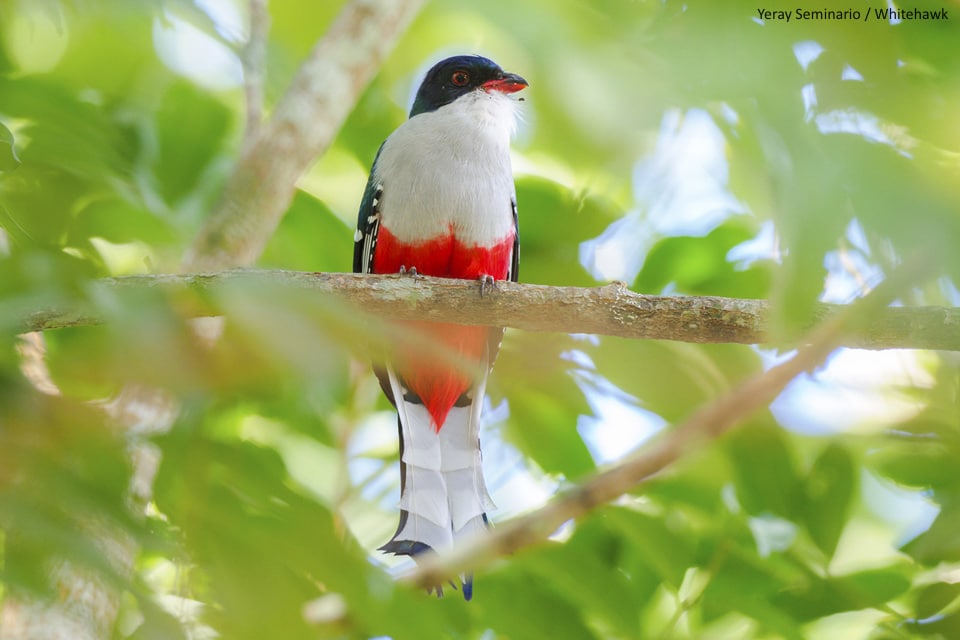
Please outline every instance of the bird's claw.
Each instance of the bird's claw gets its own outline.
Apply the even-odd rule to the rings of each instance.
[[[481,299],[486,294],[488,286],[492,290],[497,290],[497,285],[496,281],[494,277],[488,274],[483,274],[479,277],[480,289],[480,293]]]
[[[405,265],[401,265],[399,269],[399,275],[408,275],[416,280],[419,276],[416,267],[410,267],[408,270]]]
[[[439,598],[444,598],[444,586],[440,584],[439,584],[425,588],[428,595],[435,594]],[[451,580],[448,581],[450,587],[455,591],[459,591],[456,583]]]

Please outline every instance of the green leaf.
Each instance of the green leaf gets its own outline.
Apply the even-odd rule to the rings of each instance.
[[[604,535],[603,547],[586,542],[579,526],[574,538],[562,546],[551,546],[518,561],[520,567],[536,576],[536,581],[571,602],[577,602],[582,610],[590,611],[595,625],[626,636],[630,635],[636,628],[636,592],[638,585],[633,580],[634,576],[625,576],[623,570],[618,568],[621,542],[619,536]]]
[[[649,479],[641,488],[642,495],[648,496],[663,505],[670,505],[671,509],[690,508],[702,516],[711,528],[719,528],[728,509],[724,503],[721,494],[722,487],[729,482],[729,467],[721,451],[716,447],[708,447],[681,460],[673,468],[671,473],[658,475]]]
[[[18,167],[21,163],[17,153],[13,133],[0,121],[0,172],[10,171]]]
[[[885,446],[870,453],[866,461],[880,474],[900,484],[915,487],[943,488],[956,489],[960,488],[960,478],[957,473],[957,452],[951,450],[946,442],[937,437],[931,438],[923,436],[913,439],[896,438],[888,440]]]
[[[666,341],[630,340],[604,336],[599,339],[599,345],[589,351],[599,373],[625,392],[637,398],[643,407],[656,413],[671,422],[676,422],[689,415],[706,401],[718,395],[727,387],[728,381],[704,348],[698,345]]]
[[[72,247],[92,237],[101,238],[113,243],[125,243],[139,241],[156,245],[171,244],[176,238],[175,232],[168,222],[146,209],[116,197],[94,200],[82,208],[77,214],[69,233],[67,241]]]
[[[97,182],[107,179],[118,179],[125,170],[129,170],[132,141],[103,108],[79,99],[71,87],[67,87],[48,76],[28,76],[15,79],[0,77],[0,94],[3,98],[2,114],[24,120],[17,134],[27,141],[20,149],[19,157],[25,165],[40,165],[60,171],[72,178]],[[63,185],[57,181],[46,181],[46,191],[63,189]]]
[[[505,436],[546,472],[563,474],[567,478],[579,477],[595,468],[593,459],[577,430],[577,415],[590,415],[591,410],[571,373],[576,369],[563,353],[580,347],[581,343],[568,336],[527,333],[509,334],[500,353],[491,378],[491,395],[505,395],[509,402],[510,413]]]
[[[903,547],[904,551],[920,562],[926,565],[935,565],[942,562],[953,562],[960,561],[960,536],[956,535],[960,528],[960,506],[954,497],[950,502],[943,505],[941,511],[928,530]]]
[[[260,266],[309,271],[343,272],[352,270],[353,233],[324,203],[305,191],[297,190],[292,203],[275,233],[271,238],[259,262]]]
[[[915,610],[915,617],[919,619],[927,619],[939,614],[952,603],[957,602],[960,597],[960,583],[937,582],[926,587],[918,592]]]
[[[773,631],[790,640],[802,640],[799,621],[795,609],[781,606],[774,600],[776,596],[797,585],[804,577],[805,573],[794,565],[785,563],[780,556],[774,554],[762,560],[751,550],[736,545],[722,556],[722,561],[703,592],[702,598],[704,613],[711,618],[725,615],[731,610],[738,611],[760,623],[763,628]]]
[[[1,222],[21,246],[61,247],[73,222],[71,214],[81,200],[87,197],[91,185],[61,167],[32,163],[27,155],[26,164],[16,171],[3,176],[3,188],[0,192],[0,205],[6,211]]]
[[[630,541],[636,551],[665,584],[674,590],[678,589],[688,568],[695,564],[695,548],[690,531],[683,528],[683,519],[675,518],[655,517],[635,510],[623,508],[609,508],[604,510],[604,514],[611,527],[618,531],[621,536]]]
[[[521,560],[521,564],[542,576],[543,581],[572,601],[580,602],[592,614],[588,621],[606,637],[619,634],[628,637],[636,633],[639,610],[644,607],[637,603],[650,603],[663,580],[654,568],[644,561],[648,554],[643,544],[649,539],[644,536],[624,536],[624,527],[636,524],[627,517],[625,522],[616,520],[624,509],[620,507],[603,507],[576,524],[571,539],[561,545],[552,545],[530,555],[529,560]]]
[[[834,585],[837,590],[848,595],[853,601],[848,608],[855,609],[879,606],[894,599],[906,592],[911,586],[911,566],[907,563],[902,563],[888,567],[863,571],[834,579]]]
[[[599,338],[599,345],[588,351],[599,373],[626,393],[638,399],[643,407],[658,414],[671,423],[676,423],[688,417],[699,407],[735,386],[738,382],[759,369],[760,359],[754,351],[741,345],[703,345],[669,341],[633,340],[604,336]]]
[[[960,636],[960,613],[953,613],[940,617],[931,620],[910,621],[902,625],[903,632],[911,632],[916,635],[910,637],[927,638],[934,640],[947,640]],[[899,640],[902,634],[897,637],[891,637],[890,640]]]
[[[375,584],[389,596],[388,579],[373,569],[355,546],[338,534],[330,510],[292,490],[285,468],[276,451],[244,442],[211,440],[196,432],[197,424],[181,423],[172,434],[160,439],[164,459],[157,480],[156,500],[161,509],[180,525],[191,559],[210,581],[210,599],[219,606],[208,611],[209,619],[222,634],[240,638],[264,637],[280,631],[285,638],[306,638],[312,635],[304,623],[300,610],[304,603],[317,595],[317,580],[329,590],[343,594],[351,608],[372,605],[366,589]],[[269,589],[250,589],[250,584],[269,585]]]
[[[72,397],[93,400],[107,398],[119,391],[120,386],[112,366],[113,345],[110,328],[94,326],[59,330],[47,332],[45,338],[47,349],[47,362],[52,380],[64,395]]]
[[[479,609],[478,614],[485,624],[501,634],[519,638],[559,638],[564,637],[588,639],[598,637],[586,624],[583,618],[583,610],[577,600],[571,600],[556,594],[552,588],[546,589],[539,587],[539,577],[522,570],[512,570],[485,575],[483,581],[483,593],[475,595],[472,605]]]
[[[143,617],[143,621],[129,638],[132,640],[186,640],[187,636],[182,623],[172,615],[146,598],[139,599],[140,611]]]
[[[0,524],[3,564],[0,568],[0,581],[5,585],[38,591],[43,597],[56,597],[63,585],[48,569],[53,558],[69,562],[82,571],[90,571],[99,580],[122,589],[128,588],[129,577],[120,574],[102,542],[106,531],[141,545],[147,538],[144,528],[129,512],[130,461],[127,442],[121,435],[104,427],[102,415],[87,404],[38,391],[29,385],[13,379],[5,372],[0,378],[3,422],[0,431]]]
[[[758,263],[742,271],[727,259],[728,252],[739,244],[752,239],[754,233],[738,218],[718,227],[704,237],[693,237],[681,236],[662,239],[649,252],[644,262],[643,268],[632,286],[637,291],[654,294],[659,293],[669,284],[674,283],[680,292],[693,295],[727,296],[745,298],[764,298],[768,293],[770,282],[770,269]]]
[[[155,123],[159,146],[154,169],[161,193],[167,202],[175,205],[198,188],[209,189],[211,165],[221,152],[229,129],[235,117],[220,100],[184,81],[178,81],[168,88],[160,101]]]
[[[595,237],[621,213],[610,203],[593,194],[577,193],[560,184],[536,177],[520,177],[516,182],[521,248],[520,281],[532,283],[568,286],[590,286],[596,283],[580,263],[579,252],[580,243]]]
[[[879,608],[906,592],[911,585],[909,564],[904,563],[877,569],[873,569],[842,576],[824,578],[811,574],[785,587],[781,592],[773,595],[772,600],[777,606],[790,611],[801,620],[812,620],[843,612],[871,608]]]
[[[796,498],[801,487],[794,460],[794,455],[783,431],[772,422],[751,422],[737,429],[726,438],[725,447],[734,469],[737,494],[740,503],[748,513],[758,515],[769,512],[792,520],[798,507]]]
[[[852,457],[847,448],[836,442],[832,442],[824,449],[814,463],[804,485],[805,499],[805,523],[815,543],[828,557],[832,557],[842,532],[847,522],[856,487],[856,471]]]

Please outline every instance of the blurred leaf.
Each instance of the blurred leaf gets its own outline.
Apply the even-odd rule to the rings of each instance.
[[[828,557],[832,557],[843,529],[846,524],[856,488],[856,472],[853,460],[848,450],[841,444],[835,442],[829,444],[816,459],[807,477],[804,489],[806,494],[805,507],[805,523],[815,543]]]
[[[597,282],[585,271],[579,260],[579,246],[581,242],[596,237],[619,213],[611,203],[589,193],[575,193],[563,185],[534,177],[519,177],[516,182],[521,248],[520,281],[532,283],[571,286],[591,286]]]
[[[633,510],[608,508],[605,512],[605,516],[615,530],[633,545],[635,550],[663,582],[674,590],[678,589],[688,568],[694,565],[695,549],[691,539],[682,527],[683,521],[678,518],[669,519],[661,517],[656,517]]]
[[[931,565],[935,565],[942,562],[953,562],[960,561],[960,536],[955,535],[960,528],[960,508],[955,498],[949,502],[943,505],[940,513],[928,529],[903,547],[903,550],[920,563]]]
[[[796,498],[801,487],[794,460],[794,455],[783,431],[772,423],[750,422],[738,428],[725,438],[725,445],[735,473],[737,497],[743,507],[748,513],[758,515],[769,512],[792,520],[797,510]]]
[[[481,618],[485,621],[484,626],[488,626],[504,635],[526,638],[547,638],[570,637],[587,639],[599,637],[586,625],[578,599],[572,600],[560,596],[552,589],[535,588],[539,583],[538,576],[527,571],[514,569],[485,575],[483,598],[477,597],[475,603],[481,610]]]
[[[45,248],[63,246],[72,220],[71,213],[80,199],[84,197],[90,185],[59,168],[33,164],[29,159],[16,171],[2,177],[0,184],[0,206],[4,208],[3,225],[16,240],[18,244]]]
[[[4,549],[0,580],[13,587],[38,591],[46,597],[56,595],[62,587],[48,570],[53,557],[73,563],[79,570],[90,571],[107,584],[123,587],[129,578],[119,574],[111,556],[115,551],[104,541],[111,538],[124,539],[135,543],[145,541],[145,531],[128,512],[127,493],[130,469],[126,441],[103,427],[100,414],[88,406],[55,396],[42,394],[20,382],[0,377],[4,421],[0,425],[0,527],[6,534],[2,539]]]
[[[302,190],[297,190],[292,203],[275,233],[271,238],[259,262],[263,266],[307,271],[328,272],[350,271],[352,263],[353,233],[324,203]]]
[[[562,474],[568,478],[575,478],[594,469],[593,460],[576,427],[576,416],[590,414],[590,408],[571,374],[575,368],[564,354],[578,347],[578,343],[568,336],[526,333],[511,335],[498,356],[496,372],[491,381],[491,394],[503,393],[509,387],[510,414],[506,435],[525,455],[537,462],[545,472]]]
[[[957,451],[952,451],[939,438],[922,437],[914,439],[899,438],[896,443],[890,442],[884,447],[871,452],[867,460],[877,472],[900,484],[916,487],[960,488],[960,480],[956,472]]]
[[[168,11],[183,0],[50,0],[68,35],[67,47],[52,74],[61,85],[77,91],[87,90],[107,102],[122,101],[134,96],[155,100],[154,89],[171,79],[171,73],[161,64],[155,48],[155,27],[168,25],[169,19]],[[149,102],[138,107],[145,110],[154,107],[157,102]]]
[[[105,110],[79,98],[72,90],[56,82],[54,78],[33,76],[13,79],[0,77],[0,93],[3,97],[2,113],[26,121],[17,135],[27,140],[20,148],[20,158],[25,165],[55,168],[76,179],[99,180],[114,177],[128,167],[132,152],[132,141]],[[48,181],[46,192],[52,184],[59,189],[61,185],[56,181]]]
[[[61,392],[68,396],[90,400],[106,398],[119,391],[119,382],[116,376],[111,375],[109,360],[113,346],[109,329],[95,326],[45,332],[44,336],[47,349],[47,364],[53,381]]]
[[[176,235],[169,222],[141,207],[117,198],[107,198],[93,201],[86,205],[77,213],[66,241],[71,246],[75,246],[90,238],[101,238],[113,243],[124,243],[140,241],[157,245],[169,244],[175,241]]]
[[[920,370],[889,385],[884,372],[870,372],[883,394],[922,409],[905,423],[870,413],[870,429],[813,436],[780,429],[766,412],[717,443],[707,443],[617,502],[571,523],[569,538],[516,554],[479,573],[473,603],[450,591],[442,601],[394,582],[406,565],[383,572],[380,555],[361,546],[395,523],[395,506],[382,498],[396,475],[354,453],[394,445],[396,435],[364,361],[377,323],[317,297],[243,287],[217,293],[228,319],[216,340],[199,339],[188,311],[156,290],[115,296],[90,288],[90,279],[145,257],[172,271],[200,220],[210,211],[242,146],[243,90],[202,72],[212,57],[192,43],[225,44],[232,63],[245,38],[244,4],[185,0],[13,0],[0,7],[0,290],[0,593],[32,587],[57,595],[46,567],[66,556],[126,591],[137,638],[202,635],[177,616],[196,605],[201,623],[223,638],[506,638],[571,637],[798,638],[832,631],[861,638],[960,638],[955,586],[941,581],[958,557],[958,368],[951,354],[926,354]],[[426,5],[337,134],[336,161],[316,165],[308,185],[320,198],[298,193],[259,264],[309,270],[348,270],[358,178],[382,140],[402,121],[422,71],[446,54],[481,52],[528,79],[514,151],[522,247],[521,281],[592,286],[587,242],[627,218],[641,231],[603,264],[647,258],[635,285],[642,290],[773,298],[773,339],[798,337],[817,298],[857,295],[917,249],[936,266],[935,278],[903,292],[902,303],[954,304],[960,275],[960,172],[958,21],[909,20],[867,28],[857,20],[760,21],[755,5],[694,0],[654,3],[566,0],[454,0]],[[674,424],[768,364],[750,346],[690,344],[509,332],[490,384],[493,406],[510,416],[483,439],[509,438],[525,456],[507,470],[520,488],[542,471],[573,480],[595,470],[585,438],[600,437],[608,447],[635,441],[636,425],[610,421],[580,435],[578,419],[615,416],[620,392]],[[163,458],[150,517],[143,523],[128,513],[129,443],[87,401],[133,383],[162,389],[181,408],[173,432],[155,441]],[[880,556],[895,557],[899,523],[876,517],[856,486],[865,468],[911,489],[900,498],[941,509],[934,524],[902,549],[915,560],[844,575],[823,572],[839,537],[868,525]],[[268,115],[297,68],[347,1],[271,0],[266,85]],[[39,394],[24,377],[37,369],[16,347],[25,311],[75,304],[91,302],[108,319],[104,327],[50,332],[45,364],[65,395]],[[133,579],[114,571],[90,522],[104,522],[142,546]],[[680,150],[669,145],[672,115],[705,112],[720,132]],[[312,627],[303,620],[302,605],[328,595],[343,610]],[[675,150],[668,181],[643,184],[647,158]],[[721,221],[704,186],[715,187],[748,211]],[[757,523],[790,531],[783,545],[762,545]],[[197,60],[187,81],[170,61],[185,55]],[[698,163],[707,155],[718,159],[701,183]],[[155,602],[182,606],[172,617]]]
[[[342,144],[353,153],[364,168],[370,168],[381,144],[406,118],[409,105],[396,103],[389,87],[385,85],[382,77],[378,77],[364,93],[348,118],[337,139],[338,144]]]
[[[690,507],[703,516],[711,527],[721,527],[723,518],[727,513],[727,508],[722,501],[721,487],[729,481],[729,467],[720,451],[716,447],[711,447],[685,458],[672,468],[672,472],[650,478],[641,489],[642,494],[676,509]]]
[[[953,613],[930,620],[910,621],[902,625],[903,631],[915,634],[915,637],[926,638],[930,638],[934,640],[945,640],[953,638],[960,634],[960,613]]]
[[[232,123],[234,116],[221,101],[185,81],[178,81],[165,91],[156,114],[156,129],[159,145],[155,168],[155,176],[159,183],[160,192],[168,203],[175,205],[211,177],[208,173],[213,162],[222,150],[228,130]]]
[[[358,350],[364,349],[371,340],[365,317],[349,306],[316,296],[306,296],[296,290],[259,286],[221,287],[217,302],[229,318],[225,339],[217,348],[217,380],[223,382],[222,389],[252,397],[269,397],[284,393],[284,387],[295,381],[309,382],[312,390],[310,402],[318,411],[332,411],[346,396],[351,379],[347,372],[350,357]]]
[[[332,550],[342,547],[334,534],[332,517],[325,508],[300,498],[285,486],[284,466],[275,452],[244,443],[233,445],[178,434],[161,441],[164,456],[156,487],[156,501],[162,510],[181,525],[192,558],[210,579],[211,596],[220,607],[209,612],[218,627],[233,637],[259,637],[282,630],[285,637],[308,637],[299,609],[316,592],[306,572],[318,571],[316,578],[325,581],[334,578],[334,584],[346,584],[357,571],[356,559]],[[245,586],[252,584],[271,585],[269,590],[251,590]],[[234,560],[245,556],[243,564]]]
[[[801,620],[811,620],[846,611],[878,607],[906,592],[910,587],[909,570],[905,564],[877,569],[873,569],[843,576],[823,579],[818,576],[810,575],[805,579],[787,587],[779,594],[773,595],[773,602],[779,606],[791,611]]]
[[[210,418],[198,413],[192,415],[202,422],[182,422],[171,435],[159,439],[164,458],[157,480],[156,503],[180,525],[191,559],[209,580],[209,593],[199,592],[218,605],[207,614],[218,630],[234,638],[260,638],[280,633],[286,638],[314,638],[316,633],[305,624],[300,608],[319,593],[339,593],[345,598],[349,617],[345,621],[369,635],[389,634],[397,638],[442,637],[451,622],[441,615],[423,615],[407,620],[405,614],[422,608],[414,599],[395,589],[389,577],[372,567],[361,550],[325,506],[307,498],[291,486],[284,465],[275,450],[243,442],[213,440],[196,431]],[[253,588],[249,585],[269,585],[269,589]],[[428,605],[437,605],[424,595]]]
[[[952,603],[960,599],[960,584],[954,583],[939,582],[927,586],[918,593],[914,616],[918,619],[927,619],[939,614]]]
[[[682,292],[687,294],[755,298],[765,298],[769,289],[770,270],[764,266],[756,265],[744,270],[739,269],[727,259],[728,252],[737,245],[751,239],[754,234],[743,225],[729,222],[718,227],[702,238],[682,236],[662,239],[651,249],[644,262],[643,268],[633,285],[637,291],[657,294],[672,282]]]
[[[736,345],[700,345],[670,341],[632,340],[604,336],[599,338],[599,345],[588,351],[598,371],[619,388],[640,400],[641,406],[654,412],[673,424],[687,417],[697,408],[730,388],[745,376],[755,371],[759,363],[755,353]]]
[[[4,303],[0,308],[0,318],[8,311],[11,316],[3,319],[8,322],[16,319],[16,310],[20,311],[20,322],[26,312],[58,304],[68,305],[84,297],[83,292],[91,279],[98,275],[90,263],[62,251],[49,249],[32,249],[28,246],[27,250],[17,251],[6,257],[0,257],[0,295]],[[22,330],[22,324],[15,324],[14,327]]]
[[[9,171],[18,167],[21,163],[17,155],[14,138],[12,132],[2,123],[0,123],[0,172]]]
[[[839,590],[848,592],[851,597],[859,599],[859,606],[853,606],[849,608],[864,608],[872,606],[877,606],[898,597],[910,588],[910,567],[906,562],[891,567],[862,571],[835,579],[835,584]]]
[[[777,606],[775,596],[804,578],[804,573],[796,567],[785,563],[777,554],[762,560],[751,552],[736,546],[726,555],[707,585],[702,595],[704,612],[709,616],[725,615],[731,611],[738,611],[760,623],[763,628],[789,640],[802,640],[799,621],[792,609]]]
[[[129,636],[131,640],[188,640],[183,624],[172,615],[148,600],[141,599],[140,604],[143,620],[131,636]]]

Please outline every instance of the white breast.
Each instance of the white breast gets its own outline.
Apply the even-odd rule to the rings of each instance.
[[[375,178],[384,188],[380,202],[381,224],[402,242],[416,242],[448,233],[451,228],[462,243],[487,245],[508,236],[513,227],[511,202],[515,196],[509,149],[509,141],[515,127],[515,101],[497,92],[475,91],[435,111],[414,116],[398,128],[385,142],[376,165]]]

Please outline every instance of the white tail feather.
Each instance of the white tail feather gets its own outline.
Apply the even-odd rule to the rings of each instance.
[[[485,512],[495,507],[484,484],[479,438],[480,413],[485,385],[485,377],[473,390],[473,403],[464,407],[453,407],[438,434],[433,427],[429,413],[422,404],[405,401],[402,386],[393,369],[388,369],[388,378],[397,406],[402,431],[404,474],[400,506],[407,514],[391,542],[422,543],[437,551],[449,548],[457,540],[474,535],[486,529]]]

